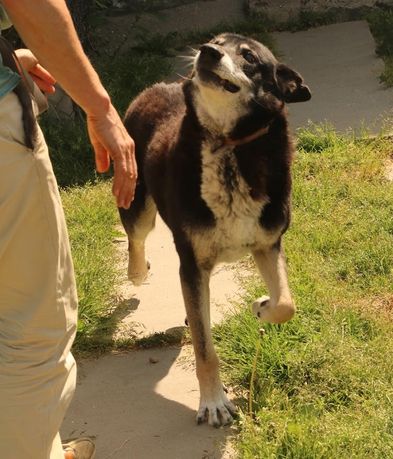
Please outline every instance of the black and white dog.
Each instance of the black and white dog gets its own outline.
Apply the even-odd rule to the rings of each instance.
[[[145,238],[154,226],[157,210],[171,230],[180,260],[180,275],[183,295],[196,357],[196,367],[200,388],[200,404],[197,416],[198,423],[206,421],[215,426],[229,423],[236,409],[225,394],[219,375],[219,363],[213,346],[210,328],[209,297],[209,277],[214,266],[219,262],[235,260],[251,252],[271,295],[257,299],[253,306],[254,313],[262,321],[281,323],[290,319],[295,312],[287,280],[285,260],[281,247],[281,239],[290,222],[291,164],[294,149],[288,132],[285,103],[308,101],[311,95],[301,76],[286,65],[279,63],[266,47],[254,40],[233,34],[222,34],[202,46],[196,56],[191,79],[179,84],[158,84],[146,90],[129,106],[124,123],[135,141],[139,176],[135,200],[129,210],[120,209],[121,218],[129,239],[129,279],[137,285],[144,281],[148,271],[145,255]]]

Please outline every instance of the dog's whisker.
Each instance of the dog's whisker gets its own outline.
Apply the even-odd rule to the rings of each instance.
[[[188,62],[190,63],[184,63],[184,66],[187,68],[193,67],[194,63],[192,62]]]
[[[196,54],[200,51],[199,50],[194,48],[190,46],[187,46],[187,49],[189,49],[195,54]]]
[[[184,80],[190,80],[191,82],[192,78],[182,75],[178,73],[176,73],[177,76]]]
[[[177,58],[182,58],[180,59],[188,60],[193,62],[196,59],[192,56],[182,55],[178,55]]]

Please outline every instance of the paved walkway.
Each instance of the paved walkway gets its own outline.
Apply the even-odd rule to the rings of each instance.
[[[358,132],[364,127],[375,133],[380,131],[386,118],[393,116],[393,89],[386,89],[379,81],[378,77],[383,69],[383,63],[375,54],[375,45],[366,21],[358,21],[326,26],[295,33],[286,32],[275,34],[278,49],[283,53],[280,59],[291,65],[300,72],[312,90],[312,99],[307,103],[289,105],[291,127],[295,128],[306,126],[309,120],[315,123],[327,122],[342,132],[352,129]]]
[[[75,396],[62,428],[64,438],[86,435],[95,436],[100,458],[129,459],[203,459],[233,458],[229,440],[232,434],[231,428],[215,429],[205,426],[197,426],[194,420],[199,401],[199,391],[194,367],[192,345],[181,348],[146,350],[106,356],[97,360],[79,362],[79,382]],[[120,291],[120,301],[130,312],[123,320],[119,328],[119,335],[128,334],[149,335],[156,332],[172,333],[184,328],[185,313],[178,274],[179,263],[170,231],[158,217],[156,227],[147,240],[148,257],[151,264],[151,272],[145,283],[139,287],[133,287],[127,279],[127,237],[116,240],[122,260],[123,281]],[[240,291],[233,268],[225,264],[214,271],[211,281],[212,307],[212,322],[217,323],[231,306],[231,300],[238,299]]]
[[[131,311],[122,321],[120,328],[120,333],[130,330],[139,335],[148,335],[158,332],[169,332],[185,326],[185,310],[182,297],[179,274],[179,262],[171,232],[158,215],[155,228],[146,241],[146,251],[151,267],[147,280],[139,287],[133,287],[127,279],[127,271],[128,255],[127,248],[128,244],[126,236],[118,241],[123,260],[123,272],[122,285],[119,293]],[[232,265],[222,264],[213,271],[210,284],[211,292],[211,319],[213,323],[219,323],[232,301],[240,298],[240,288],[236,280],[236,273]]]
[[[229,428],[216,430],[205,426],[196,426],[194,420],[198,402],[198,387],[193,366],[192,347],[186,346],[182,348],[160,349],[105,356],[97,360],[79,362],[79,376],[76,394],[62,428],[63,438],[85,435],[95,436],[98,450],[97,459],[216,459],[233,457],[229,441],[233,431]],[[285,61],[302,73],[313,92],[312,102],[290,106],[290,114],[293,128],[306,125],[309,119],[315,122],[327,120],[341,130],[358,129],[363,119],[369,124],[393,107],[393,92],[382,88],[377,79],[382,64],[374,55],[374,44],[365,22],[357,22],[325,27],[295,34],[281,33],[276,35],[277,43]],[[123,330],[129,327],[142,335],[183,326],[185,314],[180,292],[177,258],[170,233],[159,219],[156,227],[148,240],[148,256],[152,264],[151,275],[143,286],[136,288],[125,282],[121,292],[124,301],[128,303],[129,313],[123,322]],[[181,8],[183,18],[179,19],[177,9],[169,10],[156,24],[157,32],[175,30],[181,27],[210,26],[224,19],[243,19],[241,1],[218,0],[214,1],[202,1]],[[234,271],[226,267],[219,269],[212,278],[213,320],[220,320],[223,310],[239,292]],[[126,255],[126,244],[124,238],[119,245],[122,253]]]
[[[195,411],[198,405],[199,397],[198,386],[190,360],[191,348],[187,347],[180,349],[176,348],[139,351],[116,355],[108,355],[96,360],[79,362],[79,382],[74,399],[62,430],[63,438],[85,435],[94,436],[97,448],[97,459],[203,459],[234,458],[229,444],[233,431],[229,427],[217,429],[204,425],[197,426],[195,422]]]

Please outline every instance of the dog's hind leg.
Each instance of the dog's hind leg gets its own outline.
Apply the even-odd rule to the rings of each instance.
[[[292,300],[288,283],[285,258],[279,243],[273,246],[265,249],[260,249],[253,251],[253,257],[264,280],[269,290],[270,298],[265,296],[257,299],[253,304],[253,312],[261,321],[273,323],[282,323],[287,321],[292,318],[295,312],[295,306]]]
[[[128,274],[128,278],[132,281],[134,285],[141,285],[146,278],[149,270],[149,266],[145,256],[145,240],[150,231],[154,228],[157,209],[153,199],[148,194],[142,201],[136,194],[136,199],[129,209],[119,209],[122,222],[128,237],[129,246],[128,247],[129,253]]]
[[[182,290],[196,358],[196,371],[200,389],[200,403],[197,415],[197,424],[203,423],[207,420],[209,424],[217,427],[229,424],[232,420],[237,408],[227,399],[219,374],[219,361],[214,348],[210,326],[210,301],[209,282],[211,269],[198,266],[191,248],[182,246],[180,251],[176,243],[180,259],[180,274]]]

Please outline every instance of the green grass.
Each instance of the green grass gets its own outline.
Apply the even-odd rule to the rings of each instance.
[[[281,24],[277,24],[276,28],[280,30],[289,30],[293,32],[301,31],[310,29],[310,28],[322,26],[340,22],[341,17],[335,10],[329,9],[331,10],[323,11],[300,10],[298,16],[294,18],[289,19],[285,22]]]
[[[118,222],[117,210],[112,196],[109,182],[98,182],[98,183],[70,189],[61,193],[70,237],[72,253],[75,269],[79,302],[79,314],[78,331],[75,345],[78,350],[85,348],[104,347],[111,341],[116,325],[113,314],[117,306],[116,289],[118,282],[119,274],[117,266],[118,262],[118,255],[113,241],[117,234],[115,227]]]
[[[300,134],[299,149],[294,168],[293,223],[284,239],[291,287],[298,309],[295,319],[282,326],[265,325],[266,335],[260,338],[259,325],[249,312],[239,312],[215,329],[215,338],[219,348],[226,382],[236,387],[242,409],[238,447],[241,458],[393,458],[393,361],[391,357],[393,337],[391,322],[393,307],[393,184],[384,179],[384,164],[391,151],[391,143],[380,138],[374,142],[341,138],[333,132],[317,129],[313,132],[306,131]],[[265,291],[256,275],[248,280],[244,304],[248,305]]]
[[[256,17],[250,17],[245,21],[241,21],[230,24],[224,22],[211,29],[208,31],[197,31],[179,36],[179,46],[184,46],[184,43],[195,44],[202,44],[211,39],[216,35],[226,32],[235,33],[253,38],[259,41],[270,48],[274,53],[275,49],[275,42],[270,32],[273,28],[274,22],[266,16],[258,16]]]

